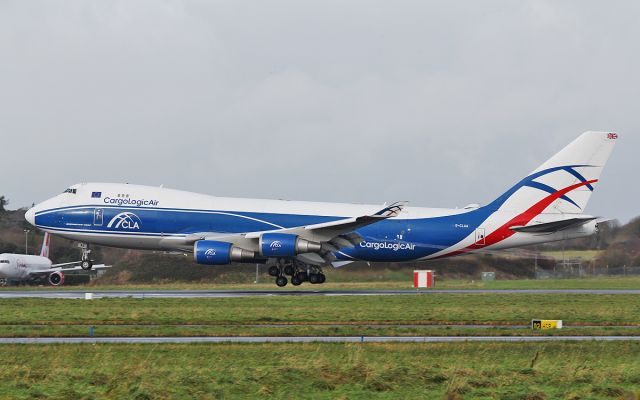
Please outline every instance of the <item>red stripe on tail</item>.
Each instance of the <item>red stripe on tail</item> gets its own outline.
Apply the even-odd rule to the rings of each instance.
[[[516,226],[525,226],[532,220],[539,215],[556,200],[570,192],[580,187],[596,183],[597,179],[575,184],[554,193],[540,201],[522,213],[512,219],[490,234],[486,236],[484,244],[473,244],[463,249],[447,254],[440,257],[446,257],[465,253],[498,243],[517,233],[509,228]]]

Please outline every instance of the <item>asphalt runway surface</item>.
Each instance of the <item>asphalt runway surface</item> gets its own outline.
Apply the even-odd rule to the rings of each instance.
[[[423,343],[478,342],[556,342],[579,341],[640,341],[640,336],[534,336],[502,337],[480,336],[453,337],[416,336],[412,337],[392,336],[379,337],[375,336],[303,336],[283,337],[264,336],[260,337],[98,337],[34,338],[0,338],[0,344],[63,344],[130,343],[138,344],[149,343],[171,343],[175,344],[184,343],[308,343],[312,342],[335,343],[377,343],[400,342]]]
[[[222,298],[245,297],[290,296],[369,296],[392,295],[419,295],[442,294],[580,294],[605,295],[631,294],[640,295],[640,289],[507,289],[503,290],[475,289],[460,290],[452,289],[433,289],[421,290],[410,289],[406,290],[129,290],[102,290],[92,291],[93,298]],[[72,299],[84,299],[88,291],[66,290],[0,290],[0,298],[49,298]]]

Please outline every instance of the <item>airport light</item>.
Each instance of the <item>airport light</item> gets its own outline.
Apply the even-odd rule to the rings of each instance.
[[[26,229],[24,230],[25,234],[25,255],[28,255],[28,235],[30,231],[29,229]]]
[[[257,284],[259,280],[259,264],[256,264],[256,273],[255,282],[253,283]]]

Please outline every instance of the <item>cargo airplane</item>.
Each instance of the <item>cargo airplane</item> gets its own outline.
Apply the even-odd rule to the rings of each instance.
[[[45,232],[40,255],[28,255],[8,253],[0,254],[0,284],[4,285],[14,283],[26,283],[37,282],[46,280],[49,284],[57,286],[64,284],[65,272],[76,271],[81,271],[80,261],[58,264],[53,264],[49,258],[50,244],[50,234]],[[110,268],[107,266],[101,265],[97,265],[92,268],[97,269]]]
[[[380,262],[414,262],[484,251],[491,251],[588,236],[598,230],[598,218],[583,213],[619,135],[608,132],[585,132],[550,159],[490,203],[455,209],[407,207],[405,201],[380,206],[372,205],[230,198],[212,196],[158,187],[108,183],[84,183],[71,186],[62,193],[31,208],[25,216],[28,222],[45,231],[81,242],[84,268],[91,268],[89,244],[140,249],[192,252],[196,263],[207,265],[224,265],[232,263],[266,263],[278,286],[286,286],[289,276],[292,284],[325,282],[324,266],[340,267],[355,261]]]

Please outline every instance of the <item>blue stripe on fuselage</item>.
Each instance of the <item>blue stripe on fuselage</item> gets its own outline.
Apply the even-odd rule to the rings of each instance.
[[[274,225],[290,228],[315,224],[349,218],[344,216],[328,216],[220,211],[116,207],[75,206],[41,211],[36,214],[36,225],[47,229],[78,233],[107,234],[118,234],[134,236],[184,235],[203,232],[231,234],[275,230]],[[486,208],[482,208],[458,214],[433,218],[415,219],[389,219],[367,226],[356,231],[366,241],[352,248],[343,249],[340,257],[365,259],[372,261],[394,260],[398,261],[415,259],[429,255],[455,244],[473,232],[493,211]],[[134,213],[139,220],[137,227],[108,225],[116,216],[125,213]],[[95,209],[102,210],[102,225],[95,224]]]
[[[371,261],[408,261],[426,257],[450,247],[461,241],[473,233],[494,211],[485,207],[458,214],[438,217],[405,220],[397,219],[386,220],[362,228],[356,231],[365,240],[352,248],[343,248],[336,256],[341,260],[357,259]]]
[[[185,234],[201,232],[232,233],[243,233],[279,229],[334,221],[347,217],[264,213],[204,210],[116,207],[76,206],[42,211],[37,213],[35,217],[35,225],[53,228],[79,229],[89,231],[101,231],[130,233],[131,232],[144,232],[152,234]],[[127,223],[117,226],[117,221],[109,228],[109,223],[117,216],[125,212],[134,214],[139,220],[137,228]],[[101,223],[95,219],[95,210],[102,210]]]
[[[213,210],[200,210],[168,208],[128,207],[93,205],[63,207],[36,212],[35,225],[55,230],[100,234],[147,235],[185,235],[204,232],[230,234],[257,232],[304,226],[340,220],[351,216],[325,216]],[[407,261],[426,257],[455,245],[470,235],[478,228],[514,194],[522,187],[529,186],[548,192],[556,189],[537,183],[534,179],[555,171],[564,170],[580,179],[585,179],[573,169],[587,165],[573,165],[547,169],[526,177],[498,198],[486,206],[453,215],[416,219],[387,219],[355,231],[365,240],[351,248],[344,248],[335,255],[343,260],[358,259],[372,261]],[[123,213],[134,214],[139,220],[128,220],[126,216],[116,217]],[[101,225],[96,220],[95,209],[101,210]],[[110,221],[123,221],[119,226],[116,222],[109,227]],[[570,199],[562,198],[576,205]]]

